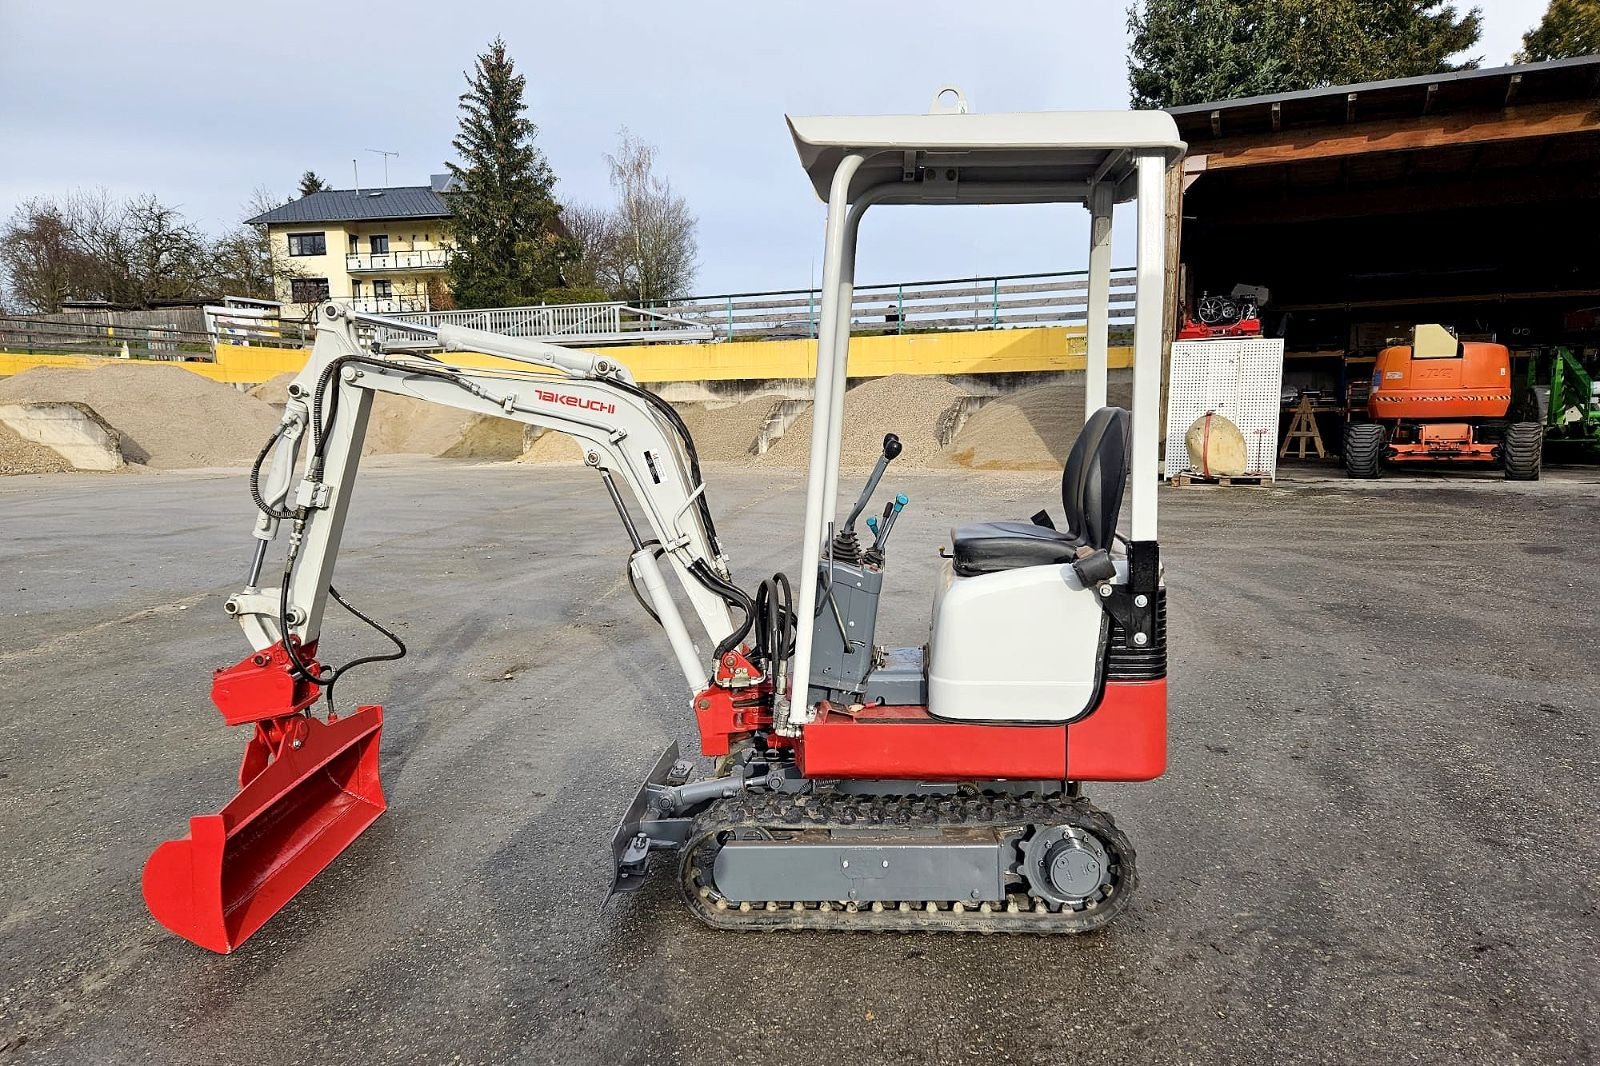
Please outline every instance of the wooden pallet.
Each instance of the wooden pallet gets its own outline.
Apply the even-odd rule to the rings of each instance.
[[[1175,486],[1190,486],[1195,485],[1267,488],[1273,484],[1273,478],[1265,475],[1249,475],[1222,477],[1207,476],[1196,472],[1186,471],[1169,479],[1169,484]]]

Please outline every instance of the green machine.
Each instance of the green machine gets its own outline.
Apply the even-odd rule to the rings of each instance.
[[[1600,386],[1594,370],[1585,366],[1583,360],[1570,349],[1559,346],[1549,350],[1548,356],[1529,358],[1525,394],[1530,404],[1537,407],[1539,420],[1545,424],[1545,443],[1582,450],[1590,456],[1600,456]],[[1539,377],[1547,377],[1547,384],[1541,384]]]

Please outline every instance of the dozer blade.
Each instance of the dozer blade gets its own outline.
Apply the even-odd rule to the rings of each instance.
[[[248,782],[220,812],[192,818],[187,836],[164,842],[150,855],[143,873],[143,894],[150,912],[164,927],[206,949],[226,954],[240,945],[350,844],[385,810],[378,763],[382,707],[370,706],[327,724],[313,718],[294,718],[298,746],[286,738],[276,757]]]

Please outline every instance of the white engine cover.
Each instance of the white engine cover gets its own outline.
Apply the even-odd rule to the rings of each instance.
[[[1084,587],[1069,564],[1026,567],[976,576],[958,576],[946,561],[936,590],[928,657],[929,714],[943,719],[1063,723],[1090,710],[1098,689],[1103,644],[1110,627],[1093,590]]]

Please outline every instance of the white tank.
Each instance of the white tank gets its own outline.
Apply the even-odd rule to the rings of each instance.
[[[1109,624],[1093,590],[1084,587],[1069,564],[1027,567],[976,576],[957,576],[947,560],[936,588],[928,658],[930,715],[959,720],[1060,723],[1079,717],[1093,707]]]

